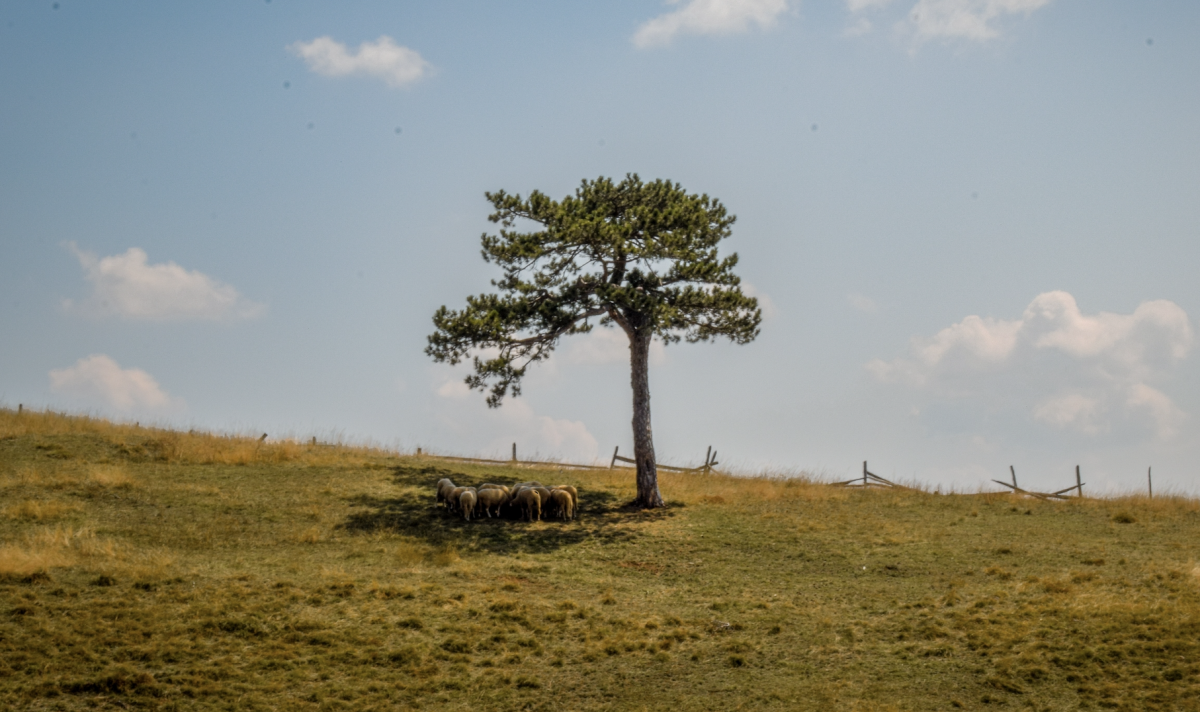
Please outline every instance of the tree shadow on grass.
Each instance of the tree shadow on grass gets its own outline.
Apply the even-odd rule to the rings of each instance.
[[[400,466],[392,469],[396,485],[416,487],[418,491],[390,498],[361,495],[349,499],[350,504],[359,507],[338,528],[357,533],[392,532],[424,540],[435,545],[452,544],[460,548],[493,552],[547,552],[589,541],[613,543],[635,539],[639,534],[632,525],[674,516],[670,508],[647,511],[630,506],[610,493],[595,491],[580,491],[580,509],[574,522],[545,519],[539,523],[523,522],[515,511],[506,511],[498,518],[483,518],[467,522],[462,517],[453,515],[436,502],[435,484],[440,478],[447,477],[460,486],[477,486],[489,480],[459,471],[433,466]],[[503,480],[491,480],[506,484],[513,484]]]

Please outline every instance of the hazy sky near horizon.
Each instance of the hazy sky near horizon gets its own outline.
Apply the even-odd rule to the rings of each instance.
[[[464,454],[520,453],[588,461],[631,449],[628,351],[618,331],[573,338],[527,378],[523,396],[494,411],[461,384],[465,371],[434,364],[422,351],[437,306],[459,307],[498,274],[479,257],[479,235],[491,229],[484,191],[571,193],[582,179],[636,173],[719,198],[738,219],[725,249],[740,254],[739,274],[766,309],[760,338],[750,345],[684,344],[655,350],[651,373],[653,424],[660,461],[695,464],[712,444],[725,464],[853,476],[867,459],[876,474],[971,490],[1016,468],[1023,485],[1059,489],[1073,483],[1076,463],[1093,490],[1139,489],[1153,465],[1156,491],[1200,492],[1200,375],[1195,344],[1200,288],[1200,4],[1180,1],[978,0],[625,0],[601,3],[369,2],[17,2],[0,9],[0,401],[192,427],[357,439]]]

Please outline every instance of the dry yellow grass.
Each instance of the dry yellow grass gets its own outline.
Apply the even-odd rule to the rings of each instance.
[[[219,434],[193,430],[186,432],[112,421],[97,417],[66,414],[48,410],[23,410],[20,414],[10,409],[0,408],[0,438],[28,436],[100,435],[112,441],[124,454],[151,461],[166,463],[235,465],[297,463],[311,466],[330,465],[363,465],[375,460],[382,451],[376,447],[304,442],[296,439],[264,439],[260,436]]]
[[[88,468],[87,484],[96,487],[114,489],[129,489],[135,486],[135,480],[125,467],[114,465],[93,465]]]
[[[82,508],[76,504],[53,500],[30,500],[21,501],[3,508],[0,512],[7,518],[40,521],[55,519],[79,512]]]
[[[95,563],[99,560],[116,558],[118,554],[116,545],[112,540],[100,538],[89,528],[58,527],[39,529],[25,536],[20,544],[10,544],[0,548],[0,576],[26,576],[36,573],[46,573],[53,569]]]

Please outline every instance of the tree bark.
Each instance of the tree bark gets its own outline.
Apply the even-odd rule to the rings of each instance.
[[[657,485],[657,472],[651,425],[650,396],[648,373],[649,352],[653,334],[650,329],[632,331],[630,335],[631,367],[631,382],[633,394],[633,415],[634,457],[637,469],[637,493],[636,504],[644,508],[655,508],[665,506]]]

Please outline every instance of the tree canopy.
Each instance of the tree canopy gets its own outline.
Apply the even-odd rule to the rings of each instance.
[[[494,209],[488,220],[501,226],[497,234],[482,235],[482,258],[501,267],[504,277],[491,283],[499,291],[468,297],[466,308],[456,312],[443,306],[434,314],[435,332],[428,337],[427,354],[437,361],[455,364],[472,357],[473,371],[465,380],[472,389],[489,390],[488,406],[497,407],[507,395],[520,395],[521,380],[532,363],[548,358],[563,336],[589,332],[595,325],[620,327],[630,339],[634,398],[635,459],[638,463],[639,501],[648,506],[662,505],[657,490],[653,449],[649,426],[648,351],[655,336],[665,343],[706,341],[720,336],[744,344],[758,335],[762,316],[756,299],[745,294],[734,271],[738,255],[719,256],[718,243],[729,236],[735,219],[717,199],[688,193],[679,185],[661,179],[646,184],[634,173],[617,183],[606,177],[583,181],[575,194],[556,201],[535,190],[526,198],[501,191],[486,194]],[[643,497],[642,484],[648,477],[654,490]]]

